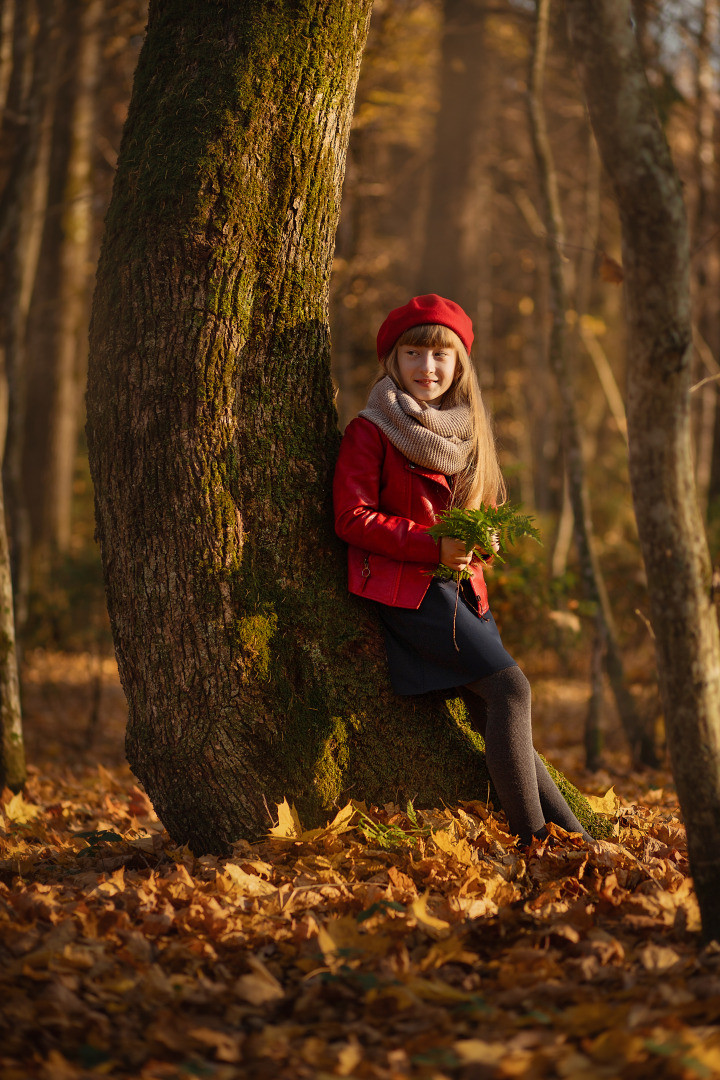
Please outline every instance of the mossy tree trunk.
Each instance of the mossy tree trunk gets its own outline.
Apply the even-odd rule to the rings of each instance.
[[[88,401],[88,434],[107,593],[121,677],[129,702],[128,757],[171,835],[198,851],[222,851],[238,836],[257,836],[269,827],[266,805],[290,797],[307,823],[318,822],[340,802],[353,797],[377,801],[413,795],[425,803],[485,793],[483,759],[475,740],[437,699],[399,700],[388,690],[381,642],[368,614],[347,595],[343,553],[331,530],[330,481],[339,441],[329,371],[327,292],[352,103],[372,0],[278,0],[273,4],[154,0],[135,82],[99,268],[92,324]]]
[[[691,447],[689,397],[692,344],[689,287],[689,244],[681,186],[653,104],[633,33],[628,0],[567,0],[572,41],[601,155],[614,187],[622,224],[628,328],[628,379],[627,410],[631,482],[641,546],[646,569],[666,729],[676,783],[688,835],[689,854],[706,936],[720,939],[720,644],[716,614],[711,599],[711,565],[695,492]]]

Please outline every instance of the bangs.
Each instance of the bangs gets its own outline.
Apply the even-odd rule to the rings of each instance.
[[[456,334],[448,327],[438,324],[423,324],[409,328],[403,333],[396,342],[395,348],[402,345],[410,345],[431,348],[462,348],[462,344]]]

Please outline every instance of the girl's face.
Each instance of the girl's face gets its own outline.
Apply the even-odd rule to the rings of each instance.
[[[457,359],[457,349],[444,347],[428,347],[417,345],[399,345],[397,352],[397,364],[403,388],[419,403],[437,403],[451,386],[454,376]]]

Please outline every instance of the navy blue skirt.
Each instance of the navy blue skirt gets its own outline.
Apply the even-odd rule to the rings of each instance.
[[[503,646],[498,629],[490,611],[480,617],[471,588],[461,586],[453,640],[453,620],[456,603],[456,582],[433,579],[419,609],[396,608],[370,600],[384,627],[390,677],[394,691],[400,695],[410,695],[462,686],[517,664]]]

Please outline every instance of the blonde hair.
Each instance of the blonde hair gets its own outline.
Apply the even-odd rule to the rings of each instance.
[[[422,324],[405,331],[395,343],[392,350],[382,361],[382,370],[375,379],[375,384],[388,375],[400,389],[404,389],[400,375],[397,356],[400,345],[411,345],[429,348],[454,348],[458,355],[452,384],[446,395],[451,394],[456,402],[468,404],[472,415],[473,447],[467,466],[457,475],[454,486],[452,504],[471,509],[478,508],[481,503],[497,506],[506,500],[506,488],[500,469],[489,417],[485,408],[474,367],[462,341],[450,328],[437,324]]]

